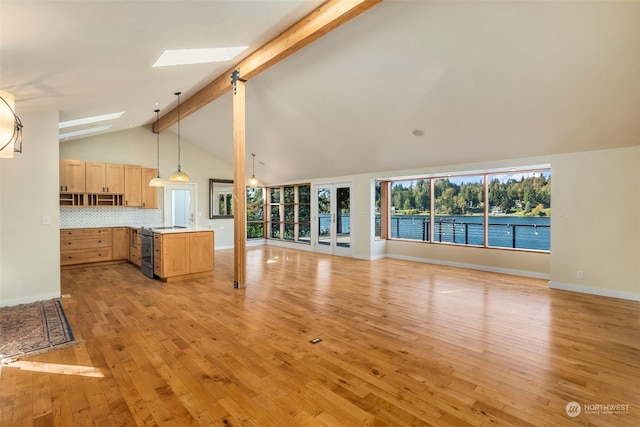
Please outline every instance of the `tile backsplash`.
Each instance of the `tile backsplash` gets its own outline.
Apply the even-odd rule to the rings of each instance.
[[[86,207],[78,208],[66,207],[60,209],[60,228],[73,227],[114,226],[145,226],[143,225],[156,226],[163,223],[163,209],[146,209],[122,207]]]

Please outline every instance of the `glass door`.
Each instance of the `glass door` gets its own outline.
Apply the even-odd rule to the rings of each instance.
[[[196,183],[174,183],[168,182],[164,188],[164,202],[165,200],[164,213],[165,217],[164,226],[197,226],[197,220],[195,213],[197,209],[196,190]]]
[[[313,212],[312,231],[314,249],[319,252],[345,256],[353,256],[352,238],[351,229],[352,225],[351,204],[352,183],[334,183],[330,184],[314,184],[312,208]]]

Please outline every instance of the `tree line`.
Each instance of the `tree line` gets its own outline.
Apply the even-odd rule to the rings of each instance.
[[[523,177],[519,179],[511,178],[504,182],[497,177],[491,179],[488,185],[490,212],[498,212],[506,214],[519,214],[535,216],[541,216],[548,215],[551,204],[550,190],[551,184],[550,174],[547,178],[542,173],[534,176]],[[434,209],[436,215],[457,215],[480,214],[484,213],[484,184],[480,182],[471,182],[458,184],[448,179],[436,179],[434,183]],[[393,182],[391,186],[391,203],[396,214],[428,214],[430,210],[431,189],[429,180],[418,180],[416,181]]]

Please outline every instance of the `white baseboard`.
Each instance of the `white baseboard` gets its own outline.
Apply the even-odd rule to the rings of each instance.
[[[43,294],[32,296],[20,298],[5,300],[0,301],[0,307],[6,307],[13,306],[21,304],[25,304],[59,298],[61,297],[60,293],[46,293],[48,294]]]
[[[566,283],[554,282],[549,282],[549,288],[552,289],[569,291],[573,292],[582,293],[601,296],[628,300],[640,302],[640,294],[636,294],[612,290],[595,288]]]
[[[425,263],[448,266],[463,268],[482,271],[513,275],[549,280],[551,275],[547,274],[521,270],[509,269],[489,266],[461,263],[431,259],[398,255],[387,254],[386,257],[391,258]]]

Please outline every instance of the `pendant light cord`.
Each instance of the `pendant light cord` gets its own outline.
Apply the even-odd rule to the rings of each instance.
[[[157,178],[160,178],[159,169],[159,135],[160,131],[158,129],[157,136]],[[153,111],[155,111],[157,116],[157,121],[155,122],[159,123],[159,109],[157,109]]]
[[[181,140],[180,131],[180,98],[181,92],[176,92],[175,95],[177,95],[178,99],[177,111],[178,119],[177,125],[178,143],[178,167],[177,169],[180,173],[181,169],[181,153],[180,144]]]

